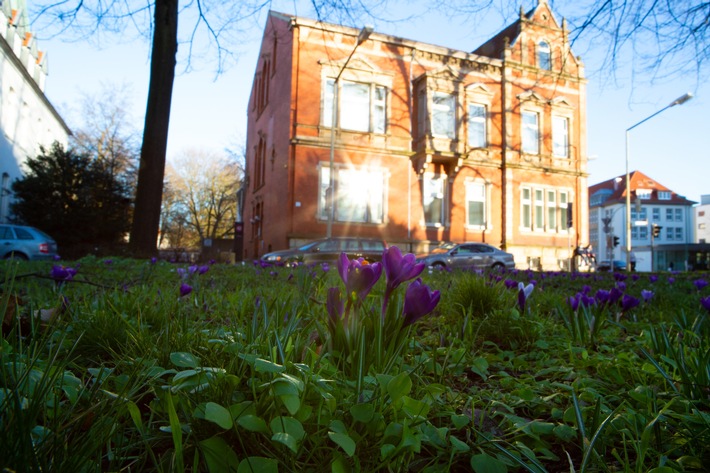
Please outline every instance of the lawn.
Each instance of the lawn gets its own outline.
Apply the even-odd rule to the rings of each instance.
[[[434,271],[417,267],[411,257],[392,251],[382,265],[343,260],[331,265],[278,267],[252,263],[189,265],[158,261],[86,258],[76,261],[36,262],[0,261],[0,314],[4,314],[0,347],[0,466],[4,471],[37,472],[347,472],[645,472],[706,471],[710,462],[710,279],[707,273],[578,273]]]

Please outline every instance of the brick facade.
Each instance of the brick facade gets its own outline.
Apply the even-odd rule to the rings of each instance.
[[[359,30],[271,12],[265,29],[248,112],[247,151],[247,181],[243,213],[245,223],[244,258],[256,258],[270,250],[284,249],[327,234],[331,151],[334,165],[334,210],[331,235],[377,236],[408,251],[423,252],[442,241],[485,241],[515,254],[517,266],[556,269],[568,255],[569,245],[587,243],[588,226],[586,131],[586,86],[581,61],[570,52],[565,24],[559,25],[544,0],[472,54],[377,33],[358,44]],[[566,229],[567,202],[573,206],[573,228]],[[334,94],[336,106],[335,136],[331,137]]]

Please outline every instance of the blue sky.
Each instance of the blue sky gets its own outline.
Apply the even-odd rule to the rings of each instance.
[[[588,81],[588,145],[590,185],[623,174],[625,170],[625,130],[661,109],[686,92],[694,93],[694,99],[681,106],[672,107],[631,131],[629,165],[691,200],[699,201],[701,195],[710,193],[710,84],[698,84],[696,76],[680,76],[668,81],[655,81],[622,68],[617,70],[615,80],[610,72],[598,69],[605,47],[579,43],[572,48],[584,60]],[[227,72],[215,78],[215,65],[204,61],[199,69],[175,78],[168,149],[168,159],[190,147],[217,150],[238,146],[245,134],[247,105],[266,14],[266,9],[258,18],[254,18],[243,42],[238,47],[240,58]],[[149,76],[148,43],[140,40],[124,42],[119,45],[102,44],[101,49],[85,44],[64,42],[59,38],[40,40],[39,49],[47,51],[50,69],[45,92],[50,100],[72,124],[72,112],[84,92],[97,93],[102,84],[129,84],[133,118],[138,128],[142,128]],[[443,15],[430,15],[399,23],[370,21],[378,32],[462,50],[472,50],[502,28],[503,21],[493,13],[472,23],[470,18],[451,19]],[[295,11],[293,1],[273,1],[271,9],[313,18],[311,11],[306,8]],[[526,8],[533,4],[526,0]]]

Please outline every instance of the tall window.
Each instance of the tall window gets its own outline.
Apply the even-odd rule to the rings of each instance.
[[[539,230],[544,228],[544,223],[545,215],[543,210],[544,206],[544,195],[542,189],[534,189],[534,201],[535,223],[535,228]]]
[[[553,116],[553,155],[557,157],[568,157],[569,138],[568,125],[568,119],[564,117]]]
[[[2,179],[0,183],[0,223],[4,223],[7,221],[9,210],[9,206],[10,186],[9,184],[10,178],[8,173],[2,173]]]
[[[466,222],[467,226],[481,227],[485,227],[486,223],[486,187],[484,183],[480,182],[466,182]]]
[[[521,218],[522,228],[530,229],[532,225],[532,217],[531,194],[531,188],[521,188]]]
[[[456,135],[455,130],[455,96],[448,93],[434,91],[432,98],[432,112],[431,116],[432,122],[432,135],[443,137],[454,139]]]
[[[551,52],[549,43],[545,41],[540,41],[538,44],[538,68],[546,70],[551,70]]]
[[[653,221],[657,222],[661,220],[661,215],[660,208],[656,207],[653,207],[652,210],[652,217]]]
[[[479,104],[469,104],[468,111],[468,140],[469,146],[476,148],[483,148],[487,146],[486,133],[486,106]]]
[[[568,193],[562,190],[559,194],[559,200],[558,204],[559,210],[559,223],[558,230],[564,230],[568,228],[568,221],[567,217],[568,211],[567,209],[570,204],[569,202]]]
[[[530,154],[539,154],[539,115],[535,112],[524,111],[522,114],[522,152]]]
[[[342,129],[365,132],[385,133],[386,128],[386,101],[387,95],[385,87],[373,84],[344,81],[340,80],[339,85],[338,109],[339,125]],[[334,91],[334,79],[327,79],[325,83],[322,102],[322,124],[328,127],[332,126]]]
[[[423,205],[425,221],[426,225],[444,225],[444,211],[445,181],[446,177],[442,175],[428,174],[423,175]]]
[[[675,210],[674,208],[675,221],[678,222],[682,222],[683,220],[683,210],[680,208],[676,208]]]
[[[378,169],[362,169],[342,168],[336,170],[334,182],[335,187],[332,201],[335,205],[334,212],[334,220],[342,222],[375,223],[380,223],[384,222],[385,182],[385,171]],[[320,169],[319,214],[321,219],[327,220],[329,205],[331,201],[329,189],[330,181],[330,170],[327,166]]]
[[[547,199],[546,203],[548,216],[547,217],[547,230],[552,231],[558,230],[557,229],[558,220],[557,215],[557,206],[556,191],[552,190],[547,190]]]

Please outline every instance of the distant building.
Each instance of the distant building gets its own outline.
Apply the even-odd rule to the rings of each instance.
[[[22,165],[26,158],[37,156],[41,145],[49,147],[56,141],[66,147],[70,130],[43,92],[47,70],[47,61],[46,54],[39,50],[31,32],[27,28],[27,20],[23,0],[10,1],[6,0],[0,2],[0,176],[0,223],[8,221],[12,196],[11,187],[12,182],[23,175]]]
[[[374,32],[358,42],[359,30],[270,11],[265,29],[248,112],[246,193],[244,197],[244,258],[256,258],[270,250],[285,249],[328,234],[384,238],[387,243],[412,252],[426,251],[443,241],[478,241],[491,243],[515,254],[517,266],[558,270],[565,265],[573,246],[587,243],[588,228],[586,114],[586,83],[582,61],[573,55],[565,23],[557,22],[546,0],[540,0],[535,7],[473,52],[460,51]]]
[[[693,202],[671,190],[639,171],[632,171],[630,175],[631,219],[631,248],[636,258],[638,271],[650,271],[665,270],[671,267],[676,270],[684,270],[695,266],[697,258],[690,245],[694,242],[693,227]],[[589,187],[589,239],[596,252],[597,260],[626,260],[626,190],[625,174]],[[658,235],[654,237],[654,226],[658,227]]]
[[[699,243],[710,244],[710,195],[701,195],[701,200],[700,204],[694,207],[694,215],[695,219],[694,224],[694,242]]]

